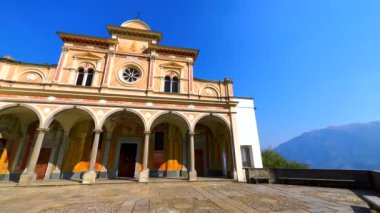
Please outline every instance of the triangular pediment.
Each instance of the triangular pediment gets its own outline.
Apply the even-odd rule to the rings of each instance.
[[[85,53],[77,54],[72,57],[78,58],[89,59],[93,59],[98,60],[102,58],[94,54],[87,52]]]
[[[169,62],[167,63],[166,63],[159,65],[163,67],[178,68],[183,68],[183,66],[177,63],[173,62]]]

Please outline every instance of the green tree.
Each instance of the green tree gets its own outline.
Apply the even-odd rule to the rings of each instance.
[[[310,167],[307,164],[301,163],[294,161],[289,161],[281,155],[275,151],[270,148],[268,148],[262,152],[262,159],[264,168],[277,168],[302,169],[306,169]]]

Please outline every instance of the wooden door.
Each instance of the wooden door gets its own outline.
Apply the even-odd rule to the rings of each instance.
[[[202,176],[204,175],[203,156],[203,150],[199,149],[196,149],[195,152],[195,168],[197,172],[197,176]]]
[[[39,156],[35,170],[37,177],[35,178],[39,179],[43,179],[45,176],[46,171],[48,166],[49,161],[51,152],[51,148],[41,148],[40,154]]]
[[[137,149],[137,144],[122,144],[120,150],[119,164],[118,171],[118,176],[121,177],[134,177],[136,161]]]

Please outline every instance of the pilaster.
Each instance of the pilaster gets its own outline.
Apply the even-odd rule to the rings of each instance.
[[[67,47],[63,47],[62,50],[59,62],[56,73],[54,78],[54,82],[59,82],[63,71],[63,69],[65,66],[69,49]]]

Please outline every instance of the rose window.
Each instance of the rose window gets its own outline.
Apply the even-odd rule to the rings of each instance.
[[[125,69],[122,73],[122,77],[126,82],[131,83],[135,82],[136,81],[140,78],[140,74],[138,70],[134,68],[129,68]]]

